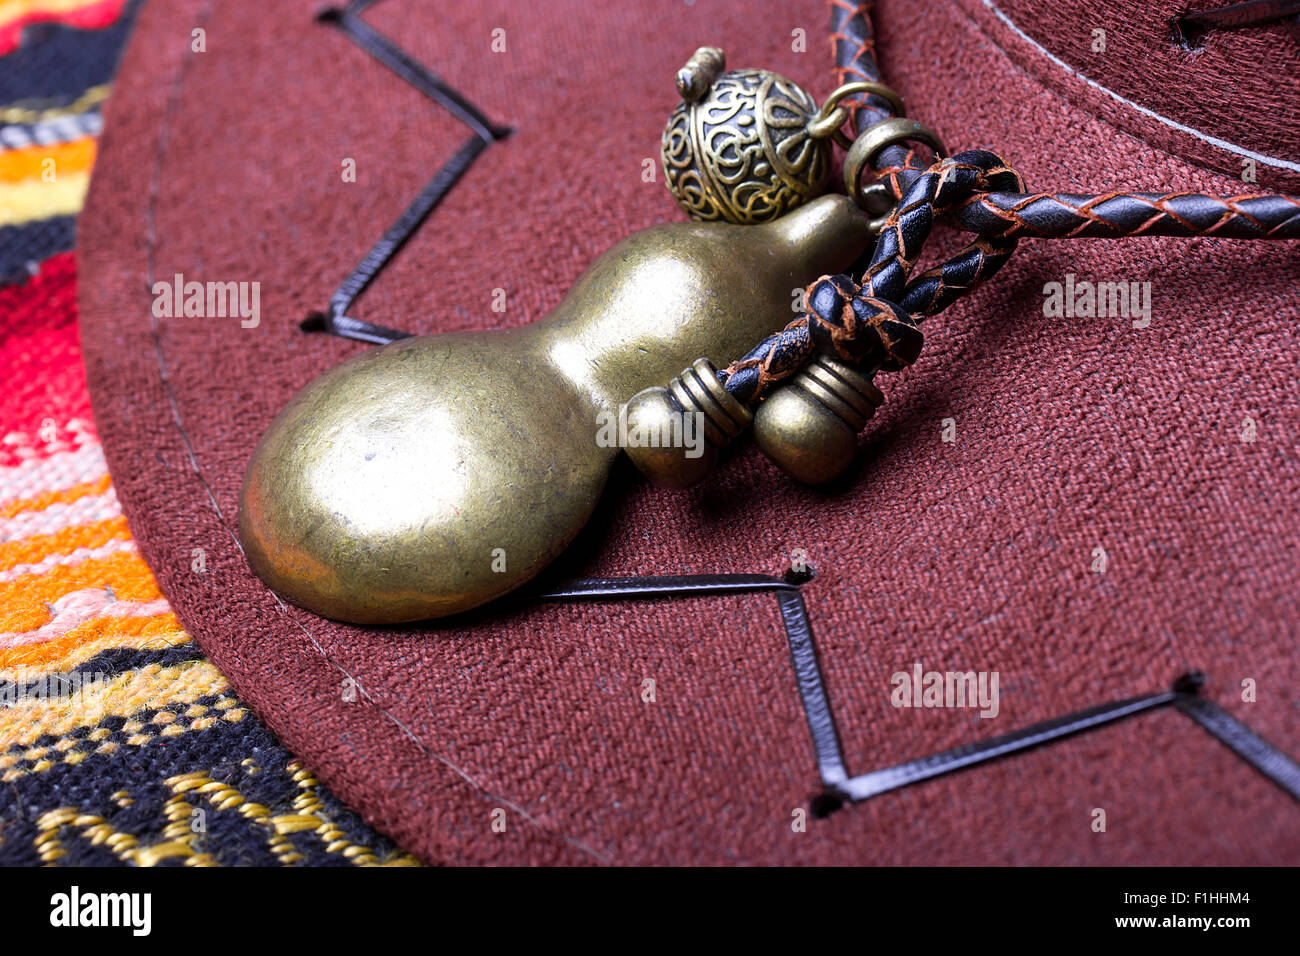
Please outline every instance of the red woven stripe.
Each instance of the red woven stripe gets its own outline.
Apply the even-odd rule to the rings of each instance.
[[[6,384],[0,391],[0,466],[13,466],[24,460],[75,447],[81,442],[78,432],[67,427],[70,420],[89,422],[91,415],[76,323],[75,257],[67,252],[43,262],[40,273],[22,286],[0,287],[0,381]]]

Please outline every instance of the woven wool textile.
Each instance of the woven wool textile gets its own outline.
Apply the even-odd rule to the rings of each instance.
[[[0,87],[9,92],[0,110],[0,265],[13,281],[0,290],[0,865],[153,865],[290,864],[342,865],[413,862],[342,806],[252,715],[177,620],[130,535],[93,425],[76,326],[76,271],[70,230],[56,226],[79,213],[95,156],[97,131],[118,44],[126,37],[133,12],[119,3],[41,3],[0,6]],[[19,27],[36,20],[45,24],[19,42]],[[53,179],[41,176],[48,160],[53,162]]]

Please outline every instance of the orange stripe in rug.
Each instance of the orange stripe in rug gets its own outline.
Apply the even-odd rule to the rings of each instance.
[[[39,145],[0,151],[0,183],[16,183],[29,179],[44,181],[44,177],[53,176],[54,180],[65,174],[89,172],[97,155],[95,137],[87,136],[70,142],[46,145]]]
[[[91,548],[77,548],[70,552],[51,554],[33,563],[18,564],[7,570],[0,571],[0,583],[14,582],[24,578],[29,579],[43,575],[57,567],[79,565],[91,560],[98,560],[122,553],[135,552],[137,548],[133,540],[128,537],[121,537]]]
[[[46,559],[58,555],[68,555],[80,549],[94,549],[112,541],[129,539],[130,535],[125,516],[117,516],[106,520],[67,528],[53,533],[36,535],[15,541],[0,544],[0,572],[10,571],[22,565],[37,565]]]
[[[170,606],[163,598],[142,602],[117,600],[106,588],[90,588],[73,592],[62,597],[51,606],[49,621],[33,631],[0,632],[0,649],[7,649],[49,641],[73,633],[89,636],[104,633],[104,629],[130,633],[130,620],[151,618],[170,613]]]
[[[160,650],[192,643],[192,637],[179,626],[174,614],[170,612],[150,618],[126,618],[113,621],[113,625],[91,636],[77,629],[59,638],[42,643],[26,645],[0,650],[0,680],[19,682],[31,681],[48,672],[71,670],[109,649],[123,648],[140,651]]]
[[[77,484],[69,488],[44,492],[33,497],[10,501],[0,506],[0,519],[11,518],[23,512],[42,510],[57,502],[71,502],[87,495],[99,495],[107,491],[111,485],[111,478],[107,473],[97,479]]]
[[[66,594],[80,589],[94,587],[110,588],[119,600],[142,601],[157,599],[163,597],[148,567],[138,554],[132,551],[101,558],[90,559],[73,565],[60,565],[38,575],[26,576],[10,582],[0,583],[0,632],[18,632],[36,629],[50,621],[50,605]]]
[[[42,510],[25,512],[10,518],[0,518],[0,543],[16,542],[42,534],[52,534],[61,530],[107,520],[121,515],[120,505],[113,491],[109,489],[104,494],[83,496],[69,503],[57,502]]]

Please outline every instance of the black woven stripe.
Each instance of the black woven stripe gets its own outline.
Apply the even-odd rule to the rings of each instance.
[[[46,674],[29,682],[0,681],[0,705],[39,697],[50,699],[67,696],[81,688],[90,680],[107,680],[150,665],[170,666],[191,661],[204,659],[201,651],[193,642],[156,650],[140,650],[125,648],[114,648],[101,653],[73,669]]]
[[[53,217],[23,224],[0,227],[0,284],[14,284],[26,281],[39,270],[39,264],[52,256],[72,249],[75,243],[76,217],[70,215]]]
[[[161,726],[153,729],[154,738],[141,745],[130,745],[120,728],[127,719],[148,721],[154,710],[104,721],[113,731],[104,739],[79,743],[71,752],[86,752],[80,763],[66,763],[64,753],[50,754],[48,769],[23,773],[0,787],[0,866],[33,866],[41,863],[35,844],[41,815],[59,807],[73,806],[88,814],[105,817],[115,830],[136,835],[145,846],[166,842],[163,832],[169,821],[165,808],[173,793],[166,779],[200,770],[220,782],[236,787],[248,801],[265,806],[275,813],[295,813],[294,801],[302,792],[287,769],[294,758],[251,713],[236,721],[218,719],[202,730],[189,729],[175,737],[161,735]],[[208,830],[200,849],[210,852],[224,865],[280,865],[268,845],[268,827],[251,820],[236,808],[221,810],[200,795],[190,795],[188,802],[206,811]],[[315,789],[329,820],[340,828],[346,840],[371,847],[381,858],[398,850],[391,841],[369,829],[358,815],[342,804],[322,785]],[[58,861],[61,866],[121,865],[121,860],[102,844],[95,844],[79,827],[66,827],[60,837],[67,855]],[[287,836],[302,857],[299,866],[353,866],[344,854],[326,852],[326,842],[312,830]],[[20,761],[13,769],[29,772],[36,761]],[[117,743],[115,753],[97,752],[104,743]],[[34,745],[51,746],[61,738],[45,737]],[[93,728],[85,728],[67,736],[85,738]],[[209,696],[194,703],[210,705],[218,698]],[[115,798],[121,791],[129,795],[130,803]],[[162,865],[180,865],[173,858]]]
[[[104,716],[97,722],[84,724],[62,734],[44,734],[34,739],[11,745],[1,753],[20,754],[31,748],[51,747],[63,740],[84,741],[86,750],[94,749],[89,738],[98,734],[98,742],[105,740],[117,743],[125,743],[129,735],[122,729],[129,721],[151,726],[154,717],[165,711],[179,715],[194,706],[212,707],[223,698],[234,700],[233,691],[201,696],[189,702],[172,701],[158,707],[144,708],[126,715],[112,714]],[[41,758],[23,758],[14,766],[20,769],[28,769]]]
[[[111,82],[122,47],[131,31],[143,0],[130,0],[112,26],[97,30],[84,30],[57,23],[34,23],[23,29],[19,47],[4,57],[4,69],[0,71],[0,105],[31,104],[40,108],[55,108],[72,103],[88,89]]]

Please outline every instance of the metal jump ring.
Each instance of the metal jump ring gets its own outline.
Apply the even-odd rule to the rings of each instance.
[[[841,128],[848,118],[848,109],[838,105],[846,97],[864,93],[876,95],[888,102],[897,117],[906,116],[902,98],[891,88],[881,83],[868,81],[855,81],[840,86],[829,95],[816,116],[807,126],[807,132],[815,139],[831,138],[845,150],[851,148],[851,141]]]
[[[873,125],[853,142],[846,157],[843,170],[846,192],[860,208],[868,209],[867,194],[860,185],[861,173],[883,149],[910,140],[920,141],[931,147],[939,159],[947,158],[947,151],[937,133],[915,120],[902,118],[892,118]],[[883,225],[883,218],[873,222],[873,226]]]

